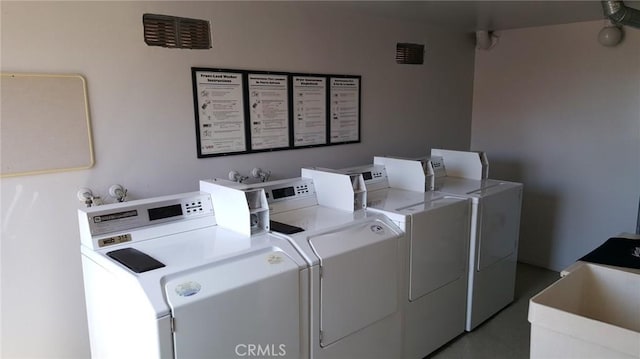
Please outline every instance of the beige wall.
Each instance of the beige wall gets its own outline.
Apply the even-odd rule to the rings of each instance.
[[[199,178],[224,177],[233,168],[245,174],[257,166],[271,170],[277,179],[299,175],[299,167],[316,165],[342,167],[371,162],[372,156],[384,154],[414,156],[427,154],[430,147],[468,148],[470,137],[474,46],[468,34],[390,19],[369,17],[342,9],[334,4],[245,2],[232,3],[214,2],[66,2],[1,2],[2,72],[81,73],[87,80],[97,165],[86,171],[1,179],[1,298],[2,358],[44,357],[81,358],[89,357],[76,212],[81,203],[75,198],[78,187],[89,187],[105,197],[110,184],[120,183],[129,189],[131,199],[196,190]],[[362,76],[362,144],[197,160],[190,70],[191,66],[320,73],[357,74]],[[142,15],[148,12],[211,20],[214,49],[201,51],[167,49],[145,46],[142,34]],[[400,66],[395,64],[395,42],[425,43],[427,48],[425,66]]]
[[[472,148],[485,150],[490,154],[491,176],[523,181],[525,186],[519,255],[521,261],[557,270],[562,269],[609,238],[623,231],[634,232],[640,192],[640,29],[626,28],[626,39],[618,47],[608,48],[599,45],[596,39],[603,21],[505,31],[501,33],[499,44],[491,51],[476,51],[472,130]]]

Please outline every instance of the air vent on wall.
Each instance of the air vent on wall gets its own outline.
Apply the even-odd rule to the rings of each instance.
[[[396,62],[399,64],[424,64],[424,45],[420,44],[404,43],[397,43],[396,52]]]
[[[210,26],[209,21],[171,16],[152,14],[143,14],[144,35],[145,43],[150,46],[158,46],[170,48],[205,49],[212,48],[211,43]]]

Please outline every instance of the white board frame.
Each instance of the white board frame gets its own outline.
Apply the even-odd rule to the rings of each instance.
[[[90,168],[95,164],[85,78],[80,75],[12,73],[1,73],[0,107],[1,111],[0,122],[0,178],[86,169]]]

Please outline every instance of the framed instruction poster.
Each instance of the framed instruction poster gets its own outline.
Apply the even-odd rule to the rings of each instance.
[[[192,75],[198,158],[346,144],[360,142],[361,112],[361,76],[355,75],[294,73],[192,67]]]
[[[289,147],[289,128],[288,75],[284,74],[258,73],[248,73],[248,79],[250,126],[250,136],[251,150],[260,150],[286,148]]]
[[[329,102],[330,112],[330,144],[350,142],[360,142],[360,77],[348,77],[330,77],[330,91]]]
[[[200,69],[193,69],[192,73],[194,90],[194,102],[196,119],[198,148],[198,157],[203,157],[246,152],[247,148],[245,120],[244,83],[242,72],[226,72],[222,70]]]
[[[327,81],[326,77],[304,75],[304,76],[292,76],[293,128],[293,137],[294,147],[321,145],[327,144]]]

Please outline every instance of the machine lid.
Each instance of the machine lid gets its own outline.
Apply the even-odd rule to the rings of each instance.
[[[173,310],[179,307],[189,305],[193,302],[210,296],[214,296],[275,276],[287,271],[299,272],[299,266],[287,253],[269,248],[265,248],[262,250],[248,253],[238,256],[232,257],[187,271],[166,275],[162,280],[169,304]]]
[[[147,297],[157,317],[166,316],[169,312],[169,308],[164,296],[161,282],[165,277],[187,272],[228,260],[262,252],[266,250],[283,253],[296,264],[300,270],[308,266],[307,262],[287,239],[270,233],[250,237],[216,226],[206,228],[123,245],[119,248],[124,246],[134,248],[146,254],[165,265],[164,267],[140,273],[135,273],[106,254],[115,248],[108,248],[96,251],[81,245],[82,254],[113,274],[136,282]]]
[[[372,221],[375,217],[363,211],[350,212],[317,205],[313,206],[276,214],[269,216],[272,220],[303,229],[304,231],[292,234],[282,234],[283,237],[287,238],[290,242],[306,260],[308,264],[313,266],[319,265],[320,260],[315,252],[311,247],[309,239],[320,234],[338,231],[360,221]]]
[[[452,177],[447,177],[443,182],[441,188],[438,190],[441,192],[467,196],[476,197],[483,197],[498,192],[510,189],[514,187],[520,187],[523,185],[520,183],[489,179],[485,180],[476,180]]]
[[[368,220],[357,222],[351,225],[308,237],[309,242],[320,259],[322,266],[322,261],[331,257],[343,254],[344,252],[353,251],[369,246],[375,243],[391,239],[396,239],[400,236],[396,230],[385,223],[374,217]]]
[[[319,231],[325,231],[343,227],[352,223],[357,220],[361,219],[365,216],[364,211],[351,212],[322,206],[315,205],[315,206],[308,207],[281,213],[274,214],[270,215],[270,219],[279,222],[292,226],[301,228],[310,235]]]
[[[204,268],[169,277],[164,283],[164,290],[171,309],[174,323],[174,344],[175,356],[179,358],[209,358],[214,352],[216,357],[231,358],[247,352],[249,345],[260,346],[261,353],[286,358],[298,358],[304,356],[303,334],[301,328],[307,320],[303,311],[305,299],[301,285],[298,265],[285,252],[266,250],[212,264]]]
[[[418,212],[433,210],[456,203],[465,202],[469,199],[433,191],[427,192],[417,192],[390,188],[376,191],[369,193],[367,208],[378,211],[383,211],[386,213],[398,213],[406,216]]]

